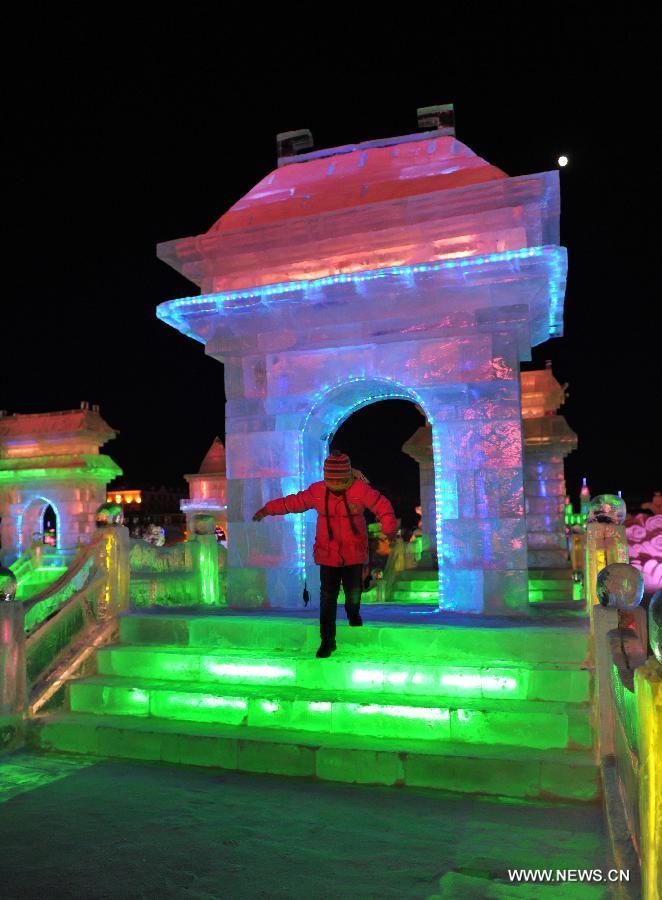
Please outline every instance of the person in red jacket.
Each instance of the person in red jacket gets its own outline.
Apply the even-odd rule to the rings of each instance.
[[[324,481],[312,483],[306,490],[267,502],[252,518],[258,522],[268,515],[281,515],[315,509],[318,514],[313,560],[320,566],[321,591],[320,596],[320,624],[321,644],[315,656],[322,658],[329,657],[336,648],[336,625],[337,601],[341,583],[344,589],[346,613],[350,626],[362,626],[360,607],[363,566],[368,560],[368,536],[363,512],[366,507],[378,516],[383,531],[391,541],[395,539],[397,524],[391,503],[363,479],[354,477],[349,457],[343,453],[333,452],[324,462]]]

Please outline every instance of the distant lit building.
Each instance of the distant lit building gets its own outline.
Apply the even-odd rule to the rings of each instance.
[[[124,510],[125,522],[131,532],[140,531],[149,524],[155,524],[171,530],[182,530],[182,535],[186,525],[186,517],[181,513],[179,506],[185,492],[171,487],[126,488],[121,486],[117,486],[107,491],[106,501],[121,504]]]

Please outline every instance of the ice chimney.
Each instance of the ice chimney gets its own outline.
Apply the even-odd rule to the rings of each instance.
[[[313,137],[311,132],[307,128],[298,130],[280,133],[276,135],[277,145],[277,154],[279,165],[284,160],[310,150],[313,148]]]
[[[418,108],[417,111],[418,127],[420,131],[425,131],[434,130],[446,136],[455,136],[455,127],[454,108],[453,104],[444,104]]]

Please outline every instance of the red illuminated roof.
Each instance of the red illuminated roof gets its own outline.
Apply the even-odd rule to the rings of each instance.
[[[273,171],[254,187],[212,226],[209,233],[224,232],[259,225],[272,224],[296,217],[309,216],[448,189],[455,189],[484,182],[507,178],[506,174],[479,157],[469,148],[452,137],[427,135],[383,141],[374,141],[306,154]]]
[[[105,436],[105,440],[109,440],[117,434],[95,410],[76,410],[29,414],[14,414],[0,418],[0,441],[27,438],[38,438],[61,437],[67,435],[78,435],[85,432],[100,436]]]

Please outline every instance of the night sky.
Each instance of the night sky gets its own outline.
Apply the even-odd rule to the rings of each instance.
[[[199,290],[156,258],[155,243],[206,231],[225,210],[276,165],[276,133],[306,127],[312,130],[317,148],[416,131],[416,108],[436,103],[455,103],[457,138],[511,176],[553,169],[561,152],[571,164],[561,172],[562,241],[570,253],[564,336],[534,349],[536,368],[551,359],[557,379],[570,385],[565,414],[581,443],[567,464],[568,488],[575,496],[584,473],[593,492],[620,490],[643,500],[662,487],[662,455],[653,435],[660,420],[660,287],[658,282],[660,185],[659,102],[653,102],[658,49],[652,20],[621,15],[613,20],[547,8],[544,19],[529,20],[531,5],[502,6],[488,13],[473,5],[466,20],[426,16],[421,5],[394,15],[384,3],[366,18],[348,6],[290,4],[271,17],[255,6],[188,4],[175,15],[165,4],[145,15],[135,8],[95,7],[86,19],[61,10],[50,20],[28,8],[25,25],[5,34],[5,90],[6,206],[0,407],[16,413],[76,408],[82,399],[100,404],[103,417],[122,435],[106,449],[124,469],[126,484],[176,484],[183,473],[195,471],[214,435],[224,433],[223,369],[196,343],[156,320],[156,304]],[[358,460],[368,467],[381,457],[373,476],[381,484],[398,465],[397,449],[419,424],[414,408],[398,417],[379,409],[368,411],[344,434]]]

